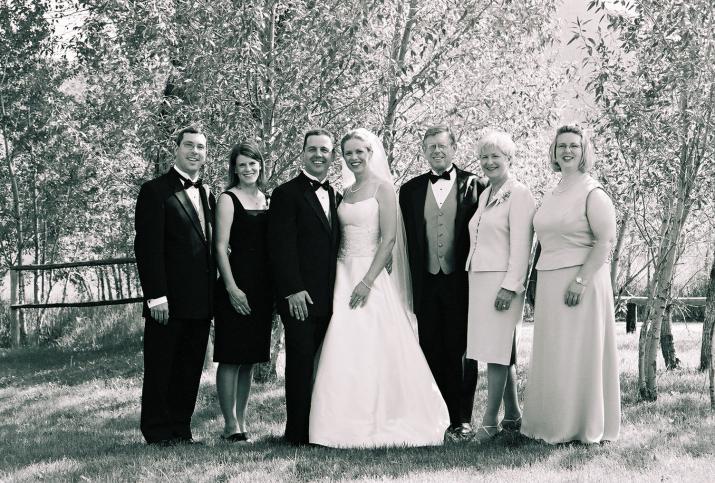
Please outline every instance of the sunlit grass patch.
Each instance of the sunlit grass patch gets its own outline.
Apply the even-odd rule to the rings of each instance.
[[[623,422],[620,440],[602,445],[571,444],[550,446],[513,434],[503,434],[487,445],[451,444],[434,448],[389,448],[365,450],[344,450],[290,447],[280,439],[284,428],[284,394],[282,381],[255,385],[249,406],[249,430],[255,442],[248,445],[227,443],[219,438],[223,425],[216,398],[214,372],[208,369],[203,376],[193,424],[194,436],[205,442],[204,446],[160,448],[144,445],[138,428],[142,374],[141,340],[134,338],[100,349],[40,348],[0,353],[0,480],[89,480],[272,481],[324,481],[347,480],[376,481],[622,481],[710,481],[715,469],[715,419],[709,409],[706,376],[695,369],[699,360],[700,328],[695,324],[674,324],[674,337],[682,368],[658,373],[659,397],[656,402],[641,402],[637,396],[637,334],[625,334],[624,324],[617,325],[621,371]],[[533,325],[525,324],[519,351],[520,389],[526,385]],[[476,423],[481,417],[486,397],[486,368],[482,368],[473,418]]]

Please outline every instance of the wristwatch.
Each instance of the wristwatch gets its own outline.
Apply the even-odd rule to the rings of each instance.
[[[574,281],[578,284],[584,286],[586,286],[586,282],[584,281],[582,277],[578,276],[577,276]]]

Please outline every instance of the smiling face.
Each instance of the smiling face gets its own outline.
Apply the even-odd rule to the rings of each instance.
[[[235,171],[238,177],[240,186],[252,186],[256,184],[260,174],[261,166],[260,162],[246,155],[239,155],[236,161],[236,167]]]
[[[555,144],[555,158],[560,168],[562,173],[569,174],[578,171],[583,156],[582,149],[582,137],[575,133],[567,132],[558,135]]]
[[[500,150],[494,146],[487,145],[482,147],[479,154],[479,159],[481,167],[484,173],[489,178],[491,185],[498,183],[509,175],[510,159]]]
[[[423,154],[429,163],[431,167],[437,174],[441,174],[445,171],[451,168],[454,155],[456,151],[456,146],[451,141],[449,133],[445,132],[440,132],[438,134],[426,137],[423,142]]]
[[[197,175],[201,167],[205,164],[207,151],[206,144],[206,139],[204,135],[199,133],[184,133],[179,144],[175,149],[175,163],[178,168],[193,178]]]
[[[323,180],[327,175],[329,169],[334,159],[334,153],[332,140],[327,135],[311,135],[306,140],[304,149],[301,155],[302,160],[305,171],[319,180]]]
[[[343,149],[343,157],[348,167],[353,174],[358,175],[369,169],[368,164],[372,154],[369,148],[369,143],[357,137],[349,138],[344,144]]]

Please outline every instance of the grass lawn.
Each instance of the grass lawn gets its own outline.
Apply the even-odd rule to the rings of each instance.
[[[205,372],[193,424],[195,438],[203,440],[206,446],[162,448],[145,446],[138,428],[142,358],[140,341],[98,350],[30,349],[0,352],[0,480],[132,480],[251,481],[302,480],[500,481],[621,480],[656,481],[713,481],[715,470],[715,417],[709,408],[706,374],[697,372],[701,332],[701,324],[674,324],[674,338],[683,369],[659,372],[659,400],[647,404],[636,398],[637,366],[637,334],[625,334],[625,324],[619,323],[617,329],[620,355],[623,416],[621,439],[615,443],[588,446],[578,444],[551,446],[516,436],[501,436],[488,445],[458,444],[435,448],[359,450],[338,450],[319,448],[296,449],[280,442],[284,418],[284,400],[282,383],[255,385],[249,407],[253,445],[228,444],[218,439],[223,425],[216,398],[213,370]],[[531,346],[532,326],[525,323],[520,350],[520,389],[523,393]],[[474,417],[478,422],[485,404],[486,378],[481,375]]]

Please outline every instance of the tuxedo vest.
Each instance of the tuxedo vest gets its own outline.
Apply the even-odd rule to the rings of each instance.
[[[426,264],[428,272],[436,275],[440,270],[447,275],[454,272],[456,267],[454,250],[455,240],[455,226],[457,207],[457,183],[455,181],[441,208],[438,205],[431,187],[427,186],[427,192],[424,211],[425,227],[425,233],[427,244],[426,256],[427,256]]]

